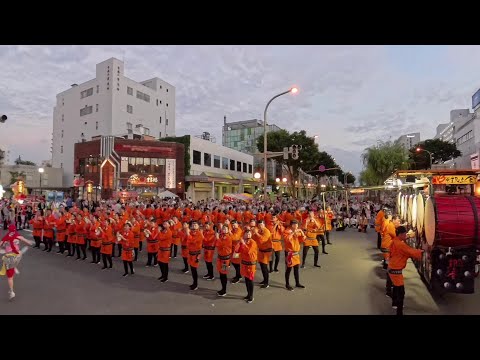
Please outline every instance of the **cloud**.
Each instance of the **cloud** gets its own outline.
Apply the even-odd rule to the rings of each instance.
[[[176,134],[197,134],[208,131],[220,141],[224,114],[229,122],[256,118],[262,120],[266,102],[275,95],[295,85],[301,90],[294,96],[288,94],[273,101],[268,110],[268,121],[290,131],[305,129],[310,134],[319,136],[321,147],[345,151],[345,162],[352,158],[352,167],[356,166],[362,150],[380,140],[394,140],[404,133],[420,131],[422,139],[434,137],[437,124],[448,122],[450,109],[470,107],[471,95],[480,85],[474,77],[480,58],[480,46],[411,47],[402,46],[176,46],[0,46],[0,112],[9,115],[8,122],[0,125],[0,142],[10,148],[13,158],[20,154],[37,162],[49,158],[53,108],[56,94],[69,88],[71,83],[82,83],[95,77],[95,65],[111,57],[125,60],[125,76],[140,82],[156,75],[176,87]],[[21,134],[20,140],[10,134]]]

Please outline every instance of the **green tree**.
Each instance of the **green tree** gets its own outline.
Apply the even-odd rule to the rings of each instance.
[[[462,154],[457,148],[455,143],[447,142],[440,139],[428,139],[416,145],[416,146],[409,150],[410,167],[415,170],[426,169],[430,168],[430,156],[428,152],[432,153],[432,164],[438,164],[461,156]],[[424,149],[428,151],[416,151],[417,148]]]
[[[27,165],[36,166],[36,163],[35,163],[31,161],[22,160],[20,154],[19,157],[15,160],[15,164],[18,165]]]
[[[16,182],[19,177],[25,177],[25,173],[23,171],[19,172],[15,171],[9,171],[10,175],[11,175],[10,184],[11,185]]]
[[[362,155],[362,157],[364,168],[360,175],[360,183],[365,186],[383,185],[384,181],[397,170],[404,169],[408,169],[408,153],[400,144],[396,144],[389,141],[380,143],[378,145],[367,148]]]
[[[303,169],[304,171],[312,169],[318,164],[320,155],[318,147],[315,143],[314,138],[306,135],[306,131],[295,132],[291,133],[285,130],[279,130],[279,131],[267,133],[267,152],[283,152],[284,147],[290,147],[295,144],[300,146],[303,148],[299,152],[299,158],[295,161],[290,154],[288,160],[283,159],[283,156],[275,157],[275,160],[280,163],[285,168],[289,175],[290,179],[298,179],[300,170]],[[264,141],[264,137],[260,136],[257,141],[257,146],[260,152],[263,152]],[[295,196],[295,191],[294,181],[290,183],[291,194]]]

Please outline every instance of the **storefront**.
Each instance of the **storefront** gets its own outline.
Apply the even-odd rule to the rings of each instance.
[[[125,191],[137,193],[140,197],[146,194],[153,196],[166,190],[170,191],[183,198],[184,194],[184,146],[178,143],[164,142],[152,140],[133,140],[107,136],[87,142],[75,144],[75,167],[77,177],[83,180],[84,184],[90,184],[90,188],[100,195],[101,199],[108,199],[118,195],[117,191]],[[78,193],[85,193],[86,189]]]

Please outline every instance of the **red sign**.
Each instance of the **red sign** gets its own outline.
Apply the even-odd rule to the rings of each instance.
[[[76,187],[80,187],[84,186],[84,179],[82,178],[75,178],[73,182],[73,186]]]
[[[114,191],[112,195],[113,198],[134,198],[138,197],[138,193],[135,191]]]
[[[154,152],[158,153],[159,152],[171,151],[174,149],[166,147],[146,146],[133,145],[123,144],[115,144],[114,148],[116,152],[117,151],[121,151],[140,152]]]
[[[135,175],[130,176],[129,181],[131,185],[136,186],[156,186],[158,183],[158,179],[157,177],[152,175],[144,176],[139,176],[135,174]]]

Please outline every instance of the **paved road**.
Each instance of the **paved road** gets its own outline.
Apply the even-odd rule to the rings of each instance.
[[[271,274],[270,289],[262,289],[257,285],[254,292],[255,301],[250,305],[241,300],[246,294],[245,284],[228,285],[228,295],[223,298],[216,297],[216,291],[220,289],[220,280],[208,281],[199,278],[199,290],[191,292],[188,287],[191,283],[191,275],[179,272],[183,265],[182,258],[171,259],[169,281],[163,284],[157,281],[160,272],[158,268],[144,268],[146,252],[142,253],[136,265],[134,277],[123,278],[123,265],[118,259],[114,259],[114,269],[101,271],[99,265],[90,264],[91,257],[85,262],[52,253],[46,253],[33,248],[28,251],[19,267],[21,273],[15,279],[16,298],[12,302],[8,302],[6,282],[4,276],[0,278],[0,314],[212,314],[268,314],[393,315],[389,300],[384,296],[385,272],[380,268],[375,233],[362,234],[350,229],[345,232],[334,232],[332,245],[327,246],[328,255],[321,255],[321,268],[313,268],[313,251],[308,254],[307,267],[300,272],[301,282],[307,287],[290,292],[284,288],[284,265],[280,266],[281,272]],[[419,277],[412,263],[408,263],[406,274],[405,314],[479,314],[480,289],[473,295],[448,294],[443,298],[434,300]],[[262,281],[261,273],[258,269],[255,281]],[[200,278],[206,271],[202,264],[199,272]],[[24,232],[29,238],[31,233]]]

